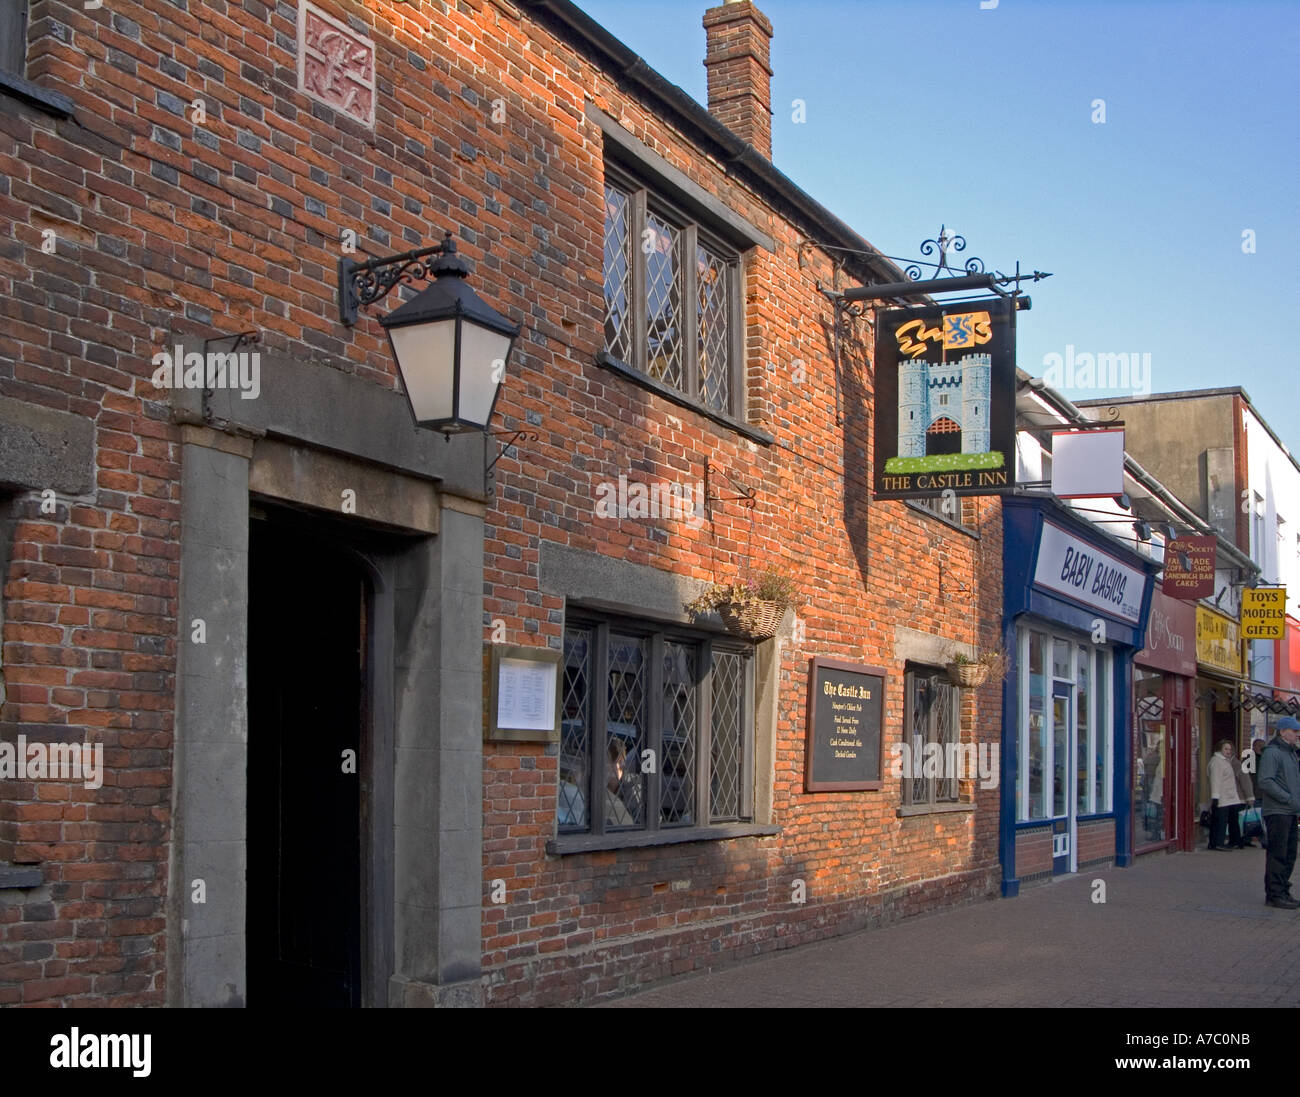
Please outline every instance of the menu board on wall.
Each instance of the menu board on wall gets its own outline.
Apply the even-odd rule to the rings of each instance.
[[[557,685],[560,654],[549,648],[492,644],[491,650],[490,693],[487,734],[489,741],[556,742],[559,737],[559,709]]]
[[[814,656],[810,663],[806,743],[805,787],[808,792],[868,790],[881,788],[883,702],[886,673],[884,669]]]

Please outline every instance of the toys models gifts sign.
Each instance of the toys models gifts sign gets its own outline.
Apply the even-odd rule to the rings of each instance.
[[[958,495],[1001,494],[1015,483],[1015,348],[1014,301],[996,300],[891,310],[881,314],[877,333],[875,371],[875,464],[874,495],[879,498],[934,497],[950,491]]]

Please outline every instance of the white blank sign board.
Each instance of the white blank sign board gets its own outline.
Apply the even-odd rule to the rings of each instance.
[[[1124,492],[1124,428],[1053,432],[1051,490],[1057,496],[1063,498],[1092,498],[1116,496]]]

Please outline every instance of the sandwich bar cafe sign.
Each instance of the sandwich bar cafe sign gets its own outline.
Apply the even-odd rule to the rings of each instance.
[[[1139,623],[1146,578],[1145,574],[1049,521],[1043,521],[1034,576],[1034,585],[1065,596],[1090,608],[1135,625]]]
[[[877,333],[875,371],[875,470],[873,488],[876,498],[896,499],[937,496],[951,490],[956,495],[998,495],[1015,485],[1015,329],[1013,300],[995,300],[888,310],[881,314]]]

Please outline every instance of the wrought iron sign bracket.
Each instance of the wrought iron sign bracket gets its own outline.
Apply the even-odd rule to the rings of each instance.
[[[203,345],[204,359],[204,384],[201,400],[202,418],[205,423],[217,423],[211,408],[211,400],[214,394],[211,384],[213,377],[208,367],[208,353],[211,345],[229,341],[231,345],[228,354],[236,354],[241,347],[259,344],[261,339],[261,331],[257,329],[250,329],[231,335],[213,337],[205,340]],[[229,424],[225,419],[218,424],[224,427]]]
[[[752,511],[756,506],[756,490],[733,482],[720,469],[706,461],[704,477],[704,502],[707,516],[712,523],[712,506],[713,502],[732,501],[739,501],[741,507]],[[716,495],[713,491],[712,478],[716,476],[721,478],[728,484],[737,490],[738,494],[724,495]]]
[[[944,576],[945,572],[942,560],[937,562],[938,578],[938,596],[942,602],[944,595]],[[969,587],[957,580],[950,580],[950,583],[956,586],[959,590],[968,594],[971,593]]]
[[[470,268],[457,254],[451,232],[447,231],[442,242],[426,248],[413,250],[394,256],[377,258],[359,263],[347,256],[338,259],[339,305],[340,322],[350,327],[356,323],[360,310],[382,299],[400,283],[413,284],[418,279],[433,279],[441,273],[456,272],[467,274]]]
[[[208,353],[208,349],[212,344],[224,342],[230,340],[232,344],[228,353],[236,353],[242,346],[260,343],[261,333],[259,329],[250,329],[233,335],[208,338],[204,342],[204,354]]]
[[[923,256],[937,255],[937,259],[911,259],[806,240],[800,242],[798,254],[800,269],[804,269],[806,252],[814,248],[832,252],[841,252],[903,264],[903,272],[908,281],[851,288],[841,295],[848,301],[899,301],[932,294],[972,290],[991,292],[1003,298],[1016,297],[1018,311],[1029,310],[1031,302],[1021,294],[1021,282],[1036,282],[1052,276],[1050,272],[1035,271],[1031,274],[1021,274],[1018,261],[1014,274],[1006,275],[999,271],[987,272],[983,260],[977,257],[970,257],[961,264],[960,271],[949,263],[949,253],[965,251],[966,242],[963,236],[948,233],[942,224],[938,237],[922,241],[919,250]],[[832,297],[839,291],[828,291],[819,285],[822,292]],[[1002,287],[1014,284],[1014,289],[1008,293]]]
[[[833,336],[835,365],[836,425],[842,425],[842,403],[840,387],[840,379],[842,368],[842,340],[848,336],[852,322],[862,316],[866,310],[862,304],[846,300],[842,291],[826,289],[818,280],[817,288],[832,304],[834,312],[832,332]],[[874,329],[874,317],[868,317],[868,322]]]
[[[520,442],[530,442],[535,443],[540,441],[540,436],[537,432],[525,428],[512,431],[484,431],[488,437],[494,439],[499,436],[508,435],[508,439],[501,445],[495,457],[484,468],[484,487],[486,496],[493,493],[495,476],[493,471],[498,461]],[[447,441],[450,442],[450,435],[446,435]]]

